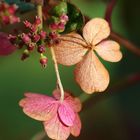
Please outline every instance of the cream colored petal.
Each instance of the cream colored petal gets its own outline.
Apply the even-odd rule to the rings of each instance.
[[[75,78],[77,82],[80,86],[85,92],[90,94],[96,92],[100,92],[104,91],[107,87],[109,83],[109,74],[105,67],[103,65],[93,51],[90,51],[81,62],[76,65],[75,74]]]
[[[122,54],[120,50],[120,46],[117,42],[110,40],[106,41],[104,41],[100,43],[100,44],[95,47],[96,52],[100,55],[98,56],[101,56],[104,60],[112,62],[117,62],[121,60],[122,58]]]
[[[78,34],[76,33],[71,33],[60,37],[60,43],[58,45],[54,46],[54,50],[56,55],[57,62],[61,64],[66,65],[68,66],[73,65],[79,62],[85,54],[87,50],[87,48],[85,48],[87,45],[83,38]]]
[[[95,45],[104,39],[108,37],[110,33],[110,29],[109,25],[107,21],[101,18],[95,18],[91,20],[85,25],[85,27],[83,29],[83,36],[87,42],[88,43],[92,45]]]

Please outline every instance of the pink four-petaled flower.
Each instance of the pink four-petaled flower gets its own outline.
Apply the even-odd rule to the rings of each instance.
[[[50,97],[46,95],[42,95],[33,93],[27,93],[25,94],[25,98],[20,101],[20,106],[24,108],[23,109],[24,113],[34,119],[41,121],[43,121],[44,127],[47,134],[51,139],[60,140],[65,140],[69,137],[70,133],[75,136],[79,136],[81,128],[81,122],[78,113],[81,109],[81,104],[79,99],[77,98],[73,98],[70,94],[65,92],[65,97],[63,102],[60,101],[60,91],[58,90],[54,90],[53,95],[53,97]]]

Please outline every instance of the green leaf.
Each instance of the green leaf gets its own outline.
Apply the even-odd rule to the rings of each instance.
[[[84,21],[84,17],[79,9],[74,5],[70,3],[67,3],[68,9],[68,13],[67,14],[69,18],[69,20],[67,24],[66,25],[65,31],[62,33],[68,33],[74,31],[80,31],[83,27],[85,22]]]
[[[61,16],[63,14],[67,14],[67,3],[65,2],[58,2],[60,3],[53,8],[52,9],[50,12],[53,16]]]

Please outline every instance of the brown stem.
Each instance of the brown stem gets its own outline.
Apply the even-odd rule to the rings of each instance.
[[[49,48],[51,49],[52,58],[54,62],[55,72],[57,77],[57,81],[60,89],[61,95],[61,96],[60,100],[63,101],[64,99],[64,91],[63,87],[60,76],[58,68],[58,66],[55,54],[53,47]]]
[[[108,22],[111,28],[112,28],[112,26],[111,19],[114,8],[116,5],[117,0],[110,0],[110,1],[107,6],[105,14],[105,18]]]
[[[138,56],[140,56],[140,48],[136,46],[131,42],[122,36],[117,33],[116,34],[113,30],[110,35],[111,38],[121,44],[125,47],[130,51],[137,55]]]

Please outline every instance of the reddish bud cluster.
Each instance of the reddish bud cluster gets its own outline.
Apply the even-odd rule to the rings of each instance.
[[[19,22],[20,22],[20,18],[15,15],[16,12],[18,8],[18,6],[14,4],[12,5],[10,5],[4,2],[0,2],[0,21],[2,25],[13,24]]]
[[[45,53],[46,49],[45,45],[46,37],[47,33],[41,29],[39,28],[41,24],[41,19],[38,17],[36,17],[34,22],[33,24],[26,20],[25,22],[24,20],[24,24],[25,26],[29,31],[26,33],[19,34],[17,37],[15,36],[10,35],[9,38],[11,42],[15,44],[19,48],[26,47],[22,55],[21,60],[24,60],[30,56],[30,52],[34,50],[36,47],[38,54],[39,52],[41,56],[40,61],[40,62],[43,67],[47,65],[47,57],[42,53]]]
[[[66,14],[62,14],[59,18],[60,19],[50,24],[49,27],[51,31],[49,34],[50,43],[49,41],[50,45],[54,44],[58,44],[59,43],[58,36],[59,38],[59,33],[63,32],[65,30],[65,26],[69,19],[67,15]]]

